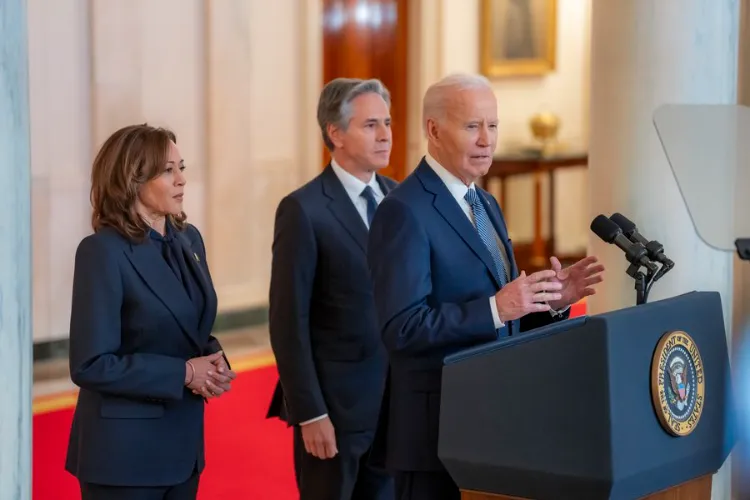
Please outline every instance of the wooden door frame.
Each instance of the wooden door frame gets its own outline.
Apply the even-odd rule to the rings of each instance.
[[[399,68],[395,70],[396,83],[384,82],[388,86],[392,96],[391,115],[394,123],[393,138],[393,146],[390,165],[384,169],[383,173],[397,180],[401,180],[412,170],[408,167],[409,157],[409,149],[410,127],[413,122],[410,118],[411,81],[413,74],[409,67],[410,55],[413,45],[410,38],[411,29],[413,25],[410,17],[414,12],[411,6],[416,0],[395,0],[398,9],[396,31],[394,35],[395,43],[401,43],[404,50],[395,50],[396,59],[394,63]],[[335,76],[353,76],[334,74],[328,64],[325,29],[321,23],[322,41],[322,86]],[[321,149],[325,166],[329,162],[330,156],[324,144]],[[321,0],[321,10],[324,17],[327,0]]]

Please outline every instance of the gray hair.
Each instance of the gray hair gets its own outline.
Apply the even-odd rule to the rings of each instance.
[[[330,152],[336,149],[327,132],[328,125],[334,125],[343,130],[347,129],[352,117],[352,101],[359,96],[368,93],[379,94],[390,108],[390,93],[383,83],[377,79],[364,80],[349,78],[336,78],[325,85],[320,95],[317,112],[317,118],[322,134],[323,142]]]
[[[423,99],[422,122],[423,131],[426,135],[427,129],[427,123],[428,119],[441,120],[445,118],[445,94],[447,90],[451,90],[458,91],[483,88],[492,89],[490,81],[484,76],[473,74],[459,74],[448,75],[430,86],[425,93]]]

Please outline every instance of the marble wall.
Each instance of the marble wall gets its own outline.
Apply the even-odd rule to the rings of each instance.
[[[92,101],[90,80],[91,63],[89,55],[88,11],[80,8],[81,2],[77,0],[63,0],[51,3],[40,0],[29,0],[28,4],[28,28],[32,207],[33,319],[35,341],[66,335],[69,318],[74,253],[79,240],[89,232],[88,178],[93,144],[91,122]]]
[[[320,145],[314,119],[320,77],[319,9],[317,0],[277,0],[273,2],[188,0],[28,0],[29,85],[31,130],[34,341],[44,341],[67,337],[74,254],[79,242],[90,230],[89,177],[92,157],[107,136],[123,125],[141,122],[172,127],[187,165],[186,213],[204,236],[222,311],[242,309],[266,304],[274,209],[283,195],[315,174],[320,167]]]
[[[220,284],[219,301],[225,309],[247,307],[249,297],[252,305],[263,305],[267,300],[270,266],[273,218],[280,196],[290,191],[319,171],[321,153],[315,117],[322,68],[321,55],[307,52],[319,45],[320,25],[310,25],[309,20],[319,18],[316,1],[301,2],[294,0],[263,2],[235,0],[229,2],[207,2],[206,18],[208,23],[207,84],[208,163],[211,167],[207,195],[213,202],[206,207],[207,236],[214,279]]]

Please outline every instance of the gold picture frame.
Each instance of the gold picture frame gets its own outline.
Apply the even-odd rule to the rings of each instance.
[[[540,76],[556,70],[557,0],[480,0],[480,62],[481,72],[489,78],[497,78],[519,76]]]

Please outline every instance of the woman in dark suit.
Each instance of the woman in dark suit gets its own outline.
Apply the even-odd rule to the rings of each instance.
[[[208,269],[204,244],[198,229],[187,223],[182,209],[185,181],[184,164],[171,131],[139,124],[118,130],[104,143],[93,164],[91,193],[93,234],[81,240],[75,258],[70,336],[70,377],[80,389],[69,441],[66,469],[80,480],[82,499],[195,500],[199,478],[204,466],[204,400],[220,396],[235,378],[217,341],[211,334],[217,310],[217,300]]]

